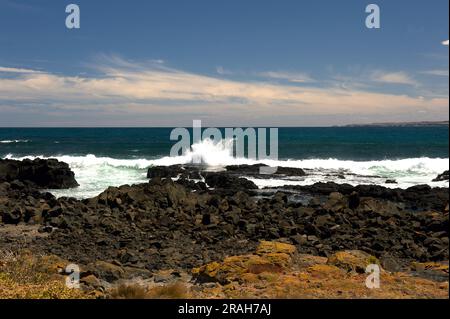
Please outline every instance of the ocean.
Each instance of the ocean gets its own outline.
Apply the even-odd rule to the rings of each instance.
[[[448,187],[448,182],[431,182],[436,176],[449,168],[449,126],[403,127],[366,127],[289,128],[279,128],[279,161],[270,160],[260,161],[273,166],[297,167],[308,169],[309,175],[305,177],[269,179],[260,178],[252,179],[259,187],[271,187],[287,185],[306,185],[321,181],[333,181],[338,183],[361,184],[375,184],[391,187],[405,188],[420,184],[428,184],[432,186]],[[0,128],[0,157],[13,159],[36,158],[55,158],[68,163],[74,172],[81,187],[69,190],[49,190],[57,196],[69,196],[84,198],[95,196],[110,186],[146,182],[146,168],[153,165],[167,165],[189,163],[194,156],[201,156],[205,164],[215,167],[236,164],[252,164],[258,161],[230,156],[230,143],[212,143],[205,141],[193,146],[193,151],[185,156],[169,157],[170,150],[176,142],[170,140],[171,128]],[[386,179],[395,179],[397,184],[386,184]],[[344,175],[345,179],[340,178],[336,175]]]

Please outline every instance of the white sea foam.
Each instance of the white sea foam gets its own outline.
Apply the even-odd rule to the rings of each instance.
[[[431,182],[436,176],[449,168],[449,160],[442,158],[429,158],[425,157],[394,160],[366,161],[355,161],[332,159],[274,160],[264,160],[260,161],[244,158],[233,158],[232,153],[232,143],[225,141],[221,143],[215,143],[211,141],[204,141],[192,146],[192,151],[188,152],[184,156],[170,157],[165,157],[154,159],[118,159],[107,157],[98,157],[94,155],[80,156],[72,156],[66,155],[53,157],[70,165],[71,169],[75,172],[76,178],[80,185],[78,189],[51,191],[57,196],[72,196],[80,198],[85,198],[97,195],[109,186],[146,182],[146,169],[150,166],[167,166],[177,164],[186,164],[200,158],[204,164],[211,166],[219,166],[263,163],[271,166],[288,167],[308,169],[309,176],[298,178],[287,178],[267,179],[251,178],[260,187],[265,187],[289,185],[308,185],[316,182],[333,181],[338,183],[361,184],[377,184],[389,187],[396,187],[405,188],[420,184],[427,184],[438,187],[448,187],[448,182]],[[9,153],[8,158],[21,160],[26,158],[33,159],[38,157],[47,158],[43,156],[16,157]],[[386,179],[395,179],[399,184],[385,184]],[[345,179],[338,178],[340,174],[345,176]]]
[[[28,140],[2,140],[1,139],[0,144],[5,144],[20,143],[27,143],[32,141]]]

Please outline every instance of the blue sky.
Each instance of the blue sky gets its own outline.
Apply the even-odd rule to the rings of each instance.
[[[60,0],[0,0],[0,126],[169,126],[188,125],[195,119],[202,119],[207,125],[232,126],[309,126],[392,121],[448,120],[448,47],[441,43],[448,39],[448,0],[418,1],[374,1],[350,0],[343,1],[251,0],[140,1]],[[374,2],[381,7],[381,29],[371,31],[365,27],[365,6]],[[65,6],[71,3],[79,4],[81,11],[81,29],[71,31],[65,27]]]

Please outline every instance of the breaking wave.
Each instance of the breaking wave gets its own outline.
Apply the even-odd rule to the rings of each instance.
[[[306,185],[322,181],[333,181],[338,183],[361,184],[377,184],[389,187],[396,187],[405,188],[420,184],[428,184],[432,186],[448,187],[448,182],[431,182],[436,176],[449,168],[449,158],[431,158],[425,157],[401,159],[390,159],[375,161],[360,161],[342,160],[331,158],[327,159],[275,160],[266,159],[261,161],[245,158],[233,158],[233,143],[227,140],[218,143],[208,140],[192,145],[192,150],[181,156],[148,159],[144,158],[136,159],[120,159],[108,157],[98,157],[91,154],[84,156],[61,155],[52,157],[69,164],[81,186],[76,189],[51,191],[57,196],[70,196],[83,198],[95,196],[110,186],[117,186],[125,184],[141,183],[146,181],[146,169],[151,166],[167,166],[177,164],[185,164],[195,162],[201,162],[206,165],[215,167],[219,166],[263,163],[272,166],[302,168],[308,170],[308,176],[295,178],[255,178],[251,179],[260,187],[270,187],[288,185]],[[37,156],[16,157],[12,154],[8,154],[6,158],[21,160],[26,158],[30,159],[50,157]],[[395,179],[398,184],[386,184],[386,179]],[[343,174],[346,179],[341,179]]]

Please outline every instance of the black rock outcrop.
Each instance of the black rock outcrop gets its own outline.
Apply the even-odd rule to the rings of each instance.
[[[70,169],[68,164],[54,159],[40,159],[19,161],[6,159],[0,159],[0,182],[11,182],[15,180],[31,183],[38,188],[51,189],[63,189],[77,187],[78,185],[75,179],[75,174]]]

